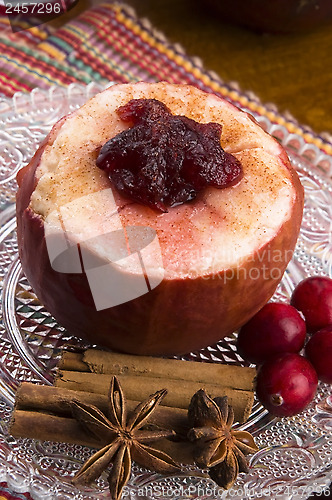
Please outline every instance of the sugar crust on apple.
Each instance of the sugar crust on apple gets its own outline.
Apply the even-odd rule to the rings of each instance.
[[[254,119],[225,100],[187,85],[173,85],[163,82],[152,84],[140,83],[115,85],[94,97],[78,110],[58,121],[29,164],[18,173],[17,216],[17,231],[20,257],[23,269],[38,298],[55,318],[73,334],[111,349],[139,354],[158,355],[182,354],[213,344],[242,325],[270,299],[284,272],[296,243],[301,223],[303,206],[303,188],[283,148],[256,123]],[[71,207],[72,235],[88,241],[88,251],[102,262],[108,262],[108,247],[91,237],[96,234],[111,232],[119,228],[113,213],[115,205],[106,201],[111,186],[107,175],[96,166],[97,151],[105,142],[128,127],[117,115],[116,109],[134,98],[155,98],[165,103],[173,114],[184,115],[202,123],[215,122],[222,124],[221,146],[241,161],[244,173],[242,180],[234,186],[222,189],[209,187],[200,192],[194,201],[173,207],[165,214],[127,199],[112,188],[122,226],[148,226],[156,231],[161,251],[164,277],[158,286],[144,295],[117,306],[97,311],[85,273],[61,273],[52,269],[45,240],[45,221],[52,219],[52,214],[63,207]],[[106,192],[101,204],[86,204],[87,196]],[[140,270],[133,265],[130,269],[133,281]],[[52,223],[57,231],[57,222],[55,217]]]

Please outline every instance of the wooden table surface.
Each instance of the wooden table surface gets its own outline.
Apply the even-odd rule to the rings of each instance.
[[[253,91],[262,101],[275,103],[281,112],[289,111],[301,124],[308,125],[317,132],[327,131],[332,133],[332,24],[308,33],[288,35],[277,35],[259,34],[246,29],[225,23],[205,6],[204,0],[128,0],[139,15],[147,17],[174,42],[180,42],[189,54],[199,56],[207,69],[215,70],[226,81],[237,81],[242,89]]]
[[[332,134],[332,24],[320,28],[310,32],[293,34],[260,34],[238,26],[227,24],[206,7],[203,0],[126,0],[134,8],[139,16],[148,18],[154,26],[165,34],[170,41],[180,43],[189,55],[199,57],[206,68],[215,71],[225,81],[236,81],[242,90],[254,92],[264,103],[271,102],[277,106],[280,112],[290,112],[301,124],[310,126],[317,134],[325,131]],[[58,26],[100,0],[79,0],[78,5],[66,15],[59,18],[52,23]]]

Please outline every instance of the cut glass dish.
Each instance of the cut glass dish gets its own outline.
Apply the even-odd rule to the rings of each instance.
[[[83,85],[73,84],[68,89],[53,88],[46,92],[38,89],[29,94],[16,94],[13,99],[0,98],[0,274],[1,283],[0,364],[0,481],[6,481],[15,492],[22,493],[29,492],[34,500],[65,499],[77,500],[109,498],[108,483],[103,476],[94,486],[79,489],[71,485],[70,480],[79,467],[94,452],[90,448],[63,443],[41,442],[29,439],[16,439],[10,436],[8,427],[17,387],[22,380],[51,385],[62,350],[81,350],[88,345],[68,334],[39,303],[22,271],[17,253],[15,213],[16,173],[31,158],[41,141],[60,117],[74,110],[103,88],[97,84]],[[256,401],[248,422],[242,426],[253,433],[260,450],[250,458],[249,474],[240,474],[231,491],[224,491],[208,479],[206,472],[194,467],[185,469],[180,476],[160,476],[135,465],[124,495],[132,499],[171,498],[181,500],[192,498],[230,498],[240,500],[259,497],[289,499],[306,498],[315,491],[324,495],[332,475],[332,399],[330,386],[321,383],[315,399],[303,413],[292,418],[274,419]],[[305,206],[301,232],[294,255],[274,296],[274,300],[288,301],[294,287],[302,279],[310,275],[332,275],[332,157],[319,150],[316,146],[308,144],[298,135],[289,133],[283,126],[272,123],[266,117],[255,115],[256,121],[283,144],[298,172],[305,189]],[[184,357],[198,361],[245,364],[235,350],[235,334],[215,345]]]

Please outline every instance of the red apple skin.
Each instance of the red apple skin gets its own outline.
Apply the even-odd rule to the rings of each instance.
[[[51,267],[46,245],[43,219],[29,207],[31,195],[36,185],[35,173],[46,145],[51,144],[66,118],[62,118],[54,127],[29,164],[18,173],[17,214],[17,233],[20,259],[26,276],[40,301],[45,307],[71,334],[112,350],[142,355],[165,355],[184,354],[212,345],[246,323],[272,296],[289,261],[271,262],[269,256],[275,251],[294,250],[301,222],[303,206],[303,188],[284,151],[280,149],[280,159],[290,171],[295,192],[292,214],[268,245],[262,247],[239,268],[221,271],[217,277],[212,274],[190,279],[164,280],[150,292],[132,301],[107,309],[96,311],[87,279],[85,274],[68,274],[55,272]],[[245,278],[253,267],[263,270],[258,280]]]
[[[221,20],[227,20],[259,31],[277,33],[288,33],[312,30],[331,21],[332,19],[332,2],[329,0],[225,0],[207,0],[206,4],[219,14]]]

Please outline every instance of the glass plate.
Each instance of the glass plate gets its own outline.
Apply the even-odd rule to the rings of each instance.
[[[89,98],[104,88],[93,83],[87,86],[74,84],[65,89],[56,87],[46,91],[36,89],[29,94],[16,94],[13,99],[0,98],[0,266],[1,292],[0,355],[0,481],[6,481],[15,492],[29,492],[34,500],[71,499],[77,500],[110,498],[107,483],[103,477],[93,487],[78,489],[70,485],[70,480],[79,467],[93,452],[90,448],[63,443],[41,442],[29,439],[15,439],[9,435],[8,426],[18,383],[22,381],[51,384],[61,351],[81,349],[88,346],[68,334],[39,303],[22,272],[17,255],[15,224],[15,212],[16,172],[27,162],[51,127],[59,118],[83,104]],[[260,450],[250,458],[250,470],[248,474],[240,474],[233,488],[227,492],[217,487],[209,479],[206,472],[193,467],[185,469],[180,476],[159,476],[134,465],[132,476],[124,495],[132,498],[221,498],[245,499],[261,497],[289,499],[306,498],[314,491],[324,494],[332,476],[332,399],[329,385],[320,384],[316,398],[305,412],[292,418],[272,419],[256,400],[251,416],[244,427],[254,434]],[[285,146],[305,188],[305,208],[301,232],[294,256],[273,299],[288,301],[294,285],[308,275],[332,275],[332,184],[329,176],[332,171],[332,157],[321,152],[316,146],[306,144],[300,136],[288,133],[284,127],[272,123],[265,117],[254,115],[259,123]],[[244,364],[235,351],[235,335],[199,352],[189,354],[186,359]]]

